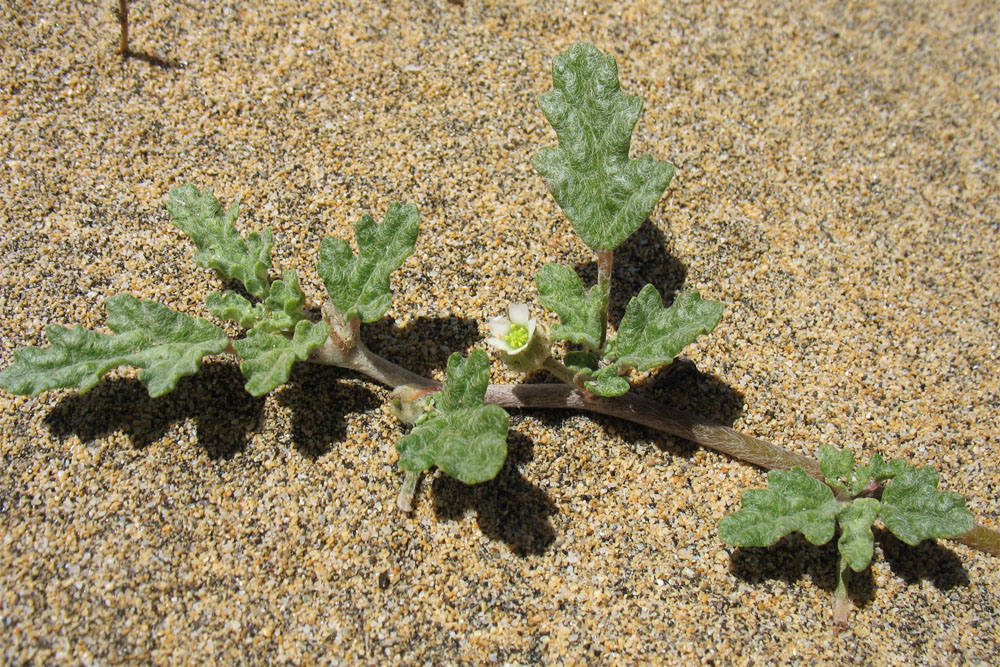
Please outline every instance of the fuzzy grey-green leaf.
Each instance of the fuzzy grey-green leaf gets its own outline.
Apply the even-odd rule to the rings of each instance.
[[[321,244],[321,257],[317,269],[326,286],[330,298],[337,310],[345,320],[360,319],[365,322],[373,322],[382,318],[391,305],[390,276],[413,253],[419,229],[419,215],[414,205],[391,204],[382,223],[378,225],[370,215],[362,215],[355,227],[358,255],[354,255],[348,243],[342,239],[325,237]]]
[[[222,352],[229,343],[224,331],[207,321],[185,315],[153,301],[139,300],[129,294],[113,296],[106,302],[109,314],[108,325],[115,336],[76,327],[66,328],[56,325],[47,326],[46,333],[52,345],[48,348],[22,348],[15,351],[15,364],[0,372],[0,386],[14,394],[36,394],[53,388],[73,388],[82,393],[96,385],[104,374],[119,366],[126,365],[140,368],[139,378],[146,386],[152,398],[173,391],[179,378],[197,372],[203,357]]]
[[[773,470],[768,473],[769,487],[762,489],[752,489],[742,493],[742,509],[723,518],[719,525],[720,536],[723,541],[736,546],[750,546],[763,547],[772,545],[785,535],[798,531],[810,542],[817,545],[827,543],[834,535],[836,519],[840,506],[829,487],[808,475],[798,467],[790,471]]]
[[[424,471],[435,465],[446,473],[467,484],[475,484],[493,479],[502,467],[507,455],[506,433],[509,427],[509,415],[497,405],[482,405],[477,408],[460,408],[432,418],[415,427],[411,432],[397,441],[400,468],[409,471]]]
[[[301,320],[295,326],[293,336],[289,338],[278,333],[269,333],[258,330],[251,331],[246,338],[234,342],[233,346],[243,360],[240,367],[245,377],[247,377],[246,390],[254,396],[261,396],[288,381],[292,365],[297,361],[306,361],[311,350],[323,344],[329,334],[329,326],[324,322],[312,323],[307,320]]]
[[[711,332],[719,322],[723,311],[723,303],[703,300],[697,291],[689,291],[679,294],[670,308],[664,308],[659,292],[651,285],[647,284],[629,303],[619,326],[613,349],[617,356],[616,365],[620,368],[629,367],[644,371],[651,370],[670,364],[676,355],[699,336]]]
[[[453,353],[448,362],[448,376],[442,391],[436,395],[435,414],[414,427],[412,431],[398,440],[396,446],[400,456],[399,467],[407,471],[423,471],[435,466],[459,480],[469,484],[479,483],[494,478],[504,463],[507,453],[506,437],[509,426],[509,416],[500,406],[483,404],[489,377],[489,356],[482,350],[474,350],[466,360],[458,353]]]
[[[543,266],[536,277],[539,300],[544,306],[558,314],[561,322],[554,326],[551,331],[553,337],[560,340],[567,340],[576,344],[582,344],[593,351],[600,347],[602,335],[602,310],[607,307],[603,302],[600,290],[596,285],[586,292],[578,274],[572,268],[554,263],[550,263]]]
[[[292,330],[300,320],[304,319],[303,307],[305,302],[305,295],[300,289],[296,270],[285,270],[282,274],[282,278],[271,283],[263,303],[267,313],[267,317],[257,324],[257,328],[267,332]]]
[[[214,292],[207,295],[205,300],[206,306],[211,313],[222,320],[229,320],[235,322],[244,329],[251,329],[261,320],[266,317],[266,308],[260,303],[255,304],[239,294],[231,290],[227,290],[221,293]]]
[[[965,506],[965,498],[958,493],[937,491],[938,473],[931,466],[915,467],[908,465],[886,485],[882,495],[879,515],[885,526],[906,544],[915,545],[924,539],[953,537],[971,530],[974,524],[973,516]]]
[[[628,158],[632,134],[642,108],[642,98],[624,94],[620,88],[617,65],[613,57],[604,55],[590,43],[577,43],[566,52],[554,58],[552,68],[554,90],[538,98],[541,109],[557,134],[558,145],[540,149],[532,161],[534,167],[548,182],[555,198],[578,234],[587,245],[596,250],[614,250],[643,223],[662,196],[674,173],[673,165],[646,156],[633,160]]]
[[[871,527],[878,513],[879,501],[873,498],[860,498],[843,506],[838,517],[841,528],[841,535],[838,541],[838,549],[853,571],[860,572],[869,566],[873,555],[874,539]]]
[[[209,187],[201,192],[191,184],[172,189],[167,206],[176,226],[192,239],[199,251],[192,259],[200,266],[217,270],[224,278],[240,280],[251,295],[263,297],[267,290],[267,272],[271,265],[270,252],[273,245],[273,239],[270,229],[249,234],[245,242],[234,227],[239,208],[236,202],[226,212]]]
[[[627,379],[618,375],[617,370],[617,366],[607,366],[594,373],[591,379],[585,381],[584,386],[593,393],[600,396],[611,397],[623,395],[629,391],[631,387]]]

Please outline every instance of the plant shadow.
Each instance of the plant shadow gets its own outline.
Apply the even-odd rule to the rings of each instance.
[[[783,538],[771,547],[741,547],[734,550],[730,557],[730,570],[733,575],[749,584],[759,584],[771,580],[780,580],[790,584],[807,575],[821,589],[831,592],[836,589],[836,567],[838,553],[835,539],[821,546],[811,544],[799,533],[794,533]],[[906,545],[885,528],[873,528],[873,534],[882,551],[882,556],[895,576],[902,578],[909,586],[928,580],[941,591],[969,584],[968,573],[956,553],[932,540],[926,540],[915,546]],[[873,602],[876,588],[870,567],[860,573],[852,572],[848,584],[849,594],[856,606],[861,607]]]
[[[412,371],[424,376],[431,376],[433,371],[446,369],[448,358],[452,352],[459,351],[464,353],[481,338],[477,320],[452,315],[444,317],[418,316],[400,328],[392,317],[386,317],[378,322],[366,325],[362,329],[362,336],[367,346],[374,352]]]
[[[213,459],[228,459],[245,448],[251,432],[257,428],[263,411],[264,399],[251,397],[243,388],[245,380],[235,364],[220,362],[204,363],[198,374],[181,378],[174,392],[152,399],[143,384],[137,379],[103,380],[87,393],[66,395],[43,419],[53,436],[60,438],[76,435],[83,441],[92,441],[119,432],[127,433],[134,448],[143,448],[163,437],[174,424],[190,418],[195,420],[198,445]]]
[[[470,510],[476,512],[478,527],[490,540],[501,540],[518,556],[525,557],[544,553],[555,539],[555,531],[549,517],[557,512],[557,508],[544,492],[524,479],[517,469],[532,458],[533,442],[512,430],[508,436],[508,458],[500,472],[493,480],[475,485],[468,485],[443,474],[438,475],[432,484],[431,495],[436,518],[440,521],[458,521]]]
[[[739,547],[730,554],[730,571],[734,576],[748,584],[759,585],[769,581],[781,581],[790,585],[807,576],[818,587],[832,594],[837,587],[837,553],[836,539],[822,545],[812,545],[798,532],[784,537],[771,547]],[[864,607],[874,600],[875,586],[870,567],[861,573],[851,573],[848,586],[849,596],[857,607]]]
[[[123,61],[127,59],[134,59],[162,69],[184,69],[188,65],[184,62],[162,57],[142,51],[136,51],[129,49],[123,55]]]
[[[345,382],[348,373],[342,369],[311,364],[296,364],[293,368],[289,380],[277,393],[277,399],[280,405],[289,409],[291,413],[292,444],[299,453],[313,461],[329,452],[335,443],[344,440],[347,434],[346,417],[347,413],[361,413],[374,411],[382,402],[376,394],[357,382]]]

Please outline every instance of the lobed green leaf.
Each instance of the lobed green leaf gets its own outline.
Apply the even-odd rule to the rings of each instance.
[[[484,350],[475,350],[466,360],[458,353],[452,354],[448,362],[448,376],[442,391],[436,395],[435,414],[416,425],[411,432],[397,441],[400,468],[406,471],[420,472],[436,466],[446,473],[467,484],[481,483],[495,477],[502,467],[507,455],[506,435],[509,427],[509,415],[497,405],[484,405],[483,400],[488,383],[489,359]]]
[[[651,285],[647,284],[628,304],[613,345],[608,348],[610,353],[615,355],[617,368],[634,368],[644,372],[670,364],[678,353],[699,336],[711,332],[719,322],[723,311],[723,303],[703,300],[697,291],[689,291],[679,294],[670,308],[663,308],[659,292]]]
[[[267,272],[271,265],[270,252],[273,245],[273,239],[270,229],[249,234],[245,243],[235,228],[234,224],[240,206],[236,202],[226,212],[209,187],[202,191],[189,184],[171,190],[167,206],[176,226],[192,239],[199,251],[192,257],[199,266],[217,270],[224,278],[240,280],[249,294],[262,298],[267,292]]]
[[[974,524],[973,516],[965,506],[965,498],[958,493],[937,491],[939,475],[933,467],[914,467],[908,465],[886,485],[882,495],[879,516],[888,529],[904,542],[914,546],[924,539],[953,537],[971,530]]]
[[[382,318],[391,305],[390,276],[413,253],[419,228],[419,216],[415,205],[390,204],[383,223],[379,224],[369,215],[362,216],[355,227],[358,255],[354,255],[346,241],[325,236],[321,244],[321,257],[317,270],[324,282],[331,300],[338,311],[345,320],[360,319],[365,322],[373,322]]]
[[[230,342],[224,331],[207,321],[180,313],[153,301],[141,300],[123,293],[107,300],[108,326],[115,334],[109,335],[78,327],[67,328],[56,325],[47,326],[46,332],[52,346],[48,348],[21,348],[15,351],[15,363],[0,372],[0,386],[14,394],[35,394],[55,388],[73,388],[82,393],[95,386],[107,372],[119,366],[126,365],[140,368],[139,378],[146,386],[150,396],[155,397],[171,392],[181,377],[197,373],[203,357],[224,351]]]
[[[233,290],[227,290],[221,293],[214,292],[207,295],[205,299],[206,306],[211,313],[220,319],[234,321],[244,329],[252,329],[261,321],[267,317],[267,310],[262,303],[253,303]]]
[[[802,533],[810,543],[819,545],[827,542],[834,536],[836,519],[840,506],[829,487],[808,475],[798,467],[790,471],[773,470],[768,473],[769,486],[764,489],[752,489],[742,493],[742,509],[723,518],[719,523],[720,536],[723,541],[736,546],[750,546],[763,547],[772,545],[787,534],[798,531]]]
[[[247,391],[254,396],[261,396],[288,381],[292,365],[297,361],[305,361],[312,350],[325,342],[329,334],[329,326],[324,322],[312,323],[305,319],[296,323],[292,337],[288,337],[279,333],[269,333],[259,330],[251,330],[246,338],[234,342],[233,346],[243,360],[240,367],[248,381],[245,386]]]
[[[662,196],[674,173],[673,165],[644,156],[633,161],[628,158],[632,134],[642,108],[643,99],[621,93],[617,65],[613,57],[604,55],[591,44],[577,43],[566,52],[554,58],[552,68],[554,90],[540,97],[538,102],[557,135],[558,145],[541,149],[532,161],[534,167],[548,182],[555,198],[578,234],[587,245],[596,250],[613,250],[638,229]]]
[[[626,393],[630,390],[631,386],[627,379],[618,375],[618,370],[616,365],[606,366],[595,373],[592,378],[584,382],[584,386],[593,393],[597,395],[608,397],[620,396]]]
[[[591,350],[600,348],[603,330],[602,313],[606,308],[600,289],[595,285],[585,292],[581,279],[572,268],[554,263],[543,265],[536,278],[536,282],[540,302],[547,308],[557,313],[561,323],[553,326],[551,333],[554,338],[584,345]]]
[[[827,483],[842,493],[848,490],[841,480],[849,480],[854,470],[854,456],[850,450],[842,450],[829,445],[824,445],[819,448],[818,459],[821,471]]]
[[[860,572],[869,566],[874,552],[874,538],[871,527],[876,518],[880,502],[873,498],[859,498],[843,506],[838,517],[841,528],[841,535],[838,541],[838,549],[840,553],[854,572]]]

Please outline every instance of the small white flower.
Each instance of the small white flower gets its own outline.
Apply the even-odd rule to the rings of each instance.
[[[527,304],[511,304],[508,308],[508,317],[497,316],[489,319],[488,325],[493,336],[487,339],[487,343],[509,355],[515,355],[524,350],[533,339],[536,328],[536,320],[530,317],[530,312]]]

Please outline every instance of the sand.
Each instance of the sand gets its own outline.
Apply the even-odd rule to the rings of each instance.
[[[313,307],[325,294],[314,269],[323,235],[347,237],[363,212],[381,218],[391,201],[417,204],[423,224],[415,253],[393,279],[395,297],[387,319],[362,330],[373,349],[412,370],[440,379],[449,353],[484,347],[487,319],[514,301],[535,302],[534,274],[543,263],[559,260],[595,277],[594,255],[579,242],[529,162],[536,149],[556,141],[535,100],[551,87],[550,59],[581,39],[618,58],[623,90],[646,98],[632,151],[675,163],[678,174],[645,225],[617,254],[612,318],[647,281],[669,296],[690,287],[727,305],[720,327],[687,349],[680,372],[643,377],[639,391],[811,456],[823,443],[939,468],[942,487],[964,493],[979,521],[1000,529],[1000,279],[1000,18],[993,3],[622,3],[430,1],[393,3],[137,1],[131,5],[133,58],[121,59],[112,1],[5,4],[0,33],[0,363],[8,365],[17,346],[43,344],[46,324],[80,324],[104,331],[104,299],[123,291],[205,317],[204,297],[220,283],[189,260],[193,248],[168,221],[168,190],[189,182],[241,204],[240,231],[273,228],[275,270],[296,268]],[[170,664],[318,663],[423,664],[855,663],[986,664],[1000,661],[999,560],[948,540],[909,547],[880,531],[871,574],[855,578],[850,628],[836,635],[830,625],[836,551],[792,537],[769,549],[733,549],[719,540],[716,521],[739,506],[740,491],[764,485],[764,471],[639,426],[571,411],[514,411],[508,463],[495,481],[468,488],[438,473],[426,476],[409,517],[393,509],[400,482],[394,443],[403,430],[386,409],[388,389],[342,370],[305,366],[265,399],[247,395],[235,359],[221,354],[167,397],[149,400],[133,369],[120,369],[84,396],[64,389],[29,398],[0,393],[0,648],[5,663]],[[521,381],[495,361],[494,382]]]

